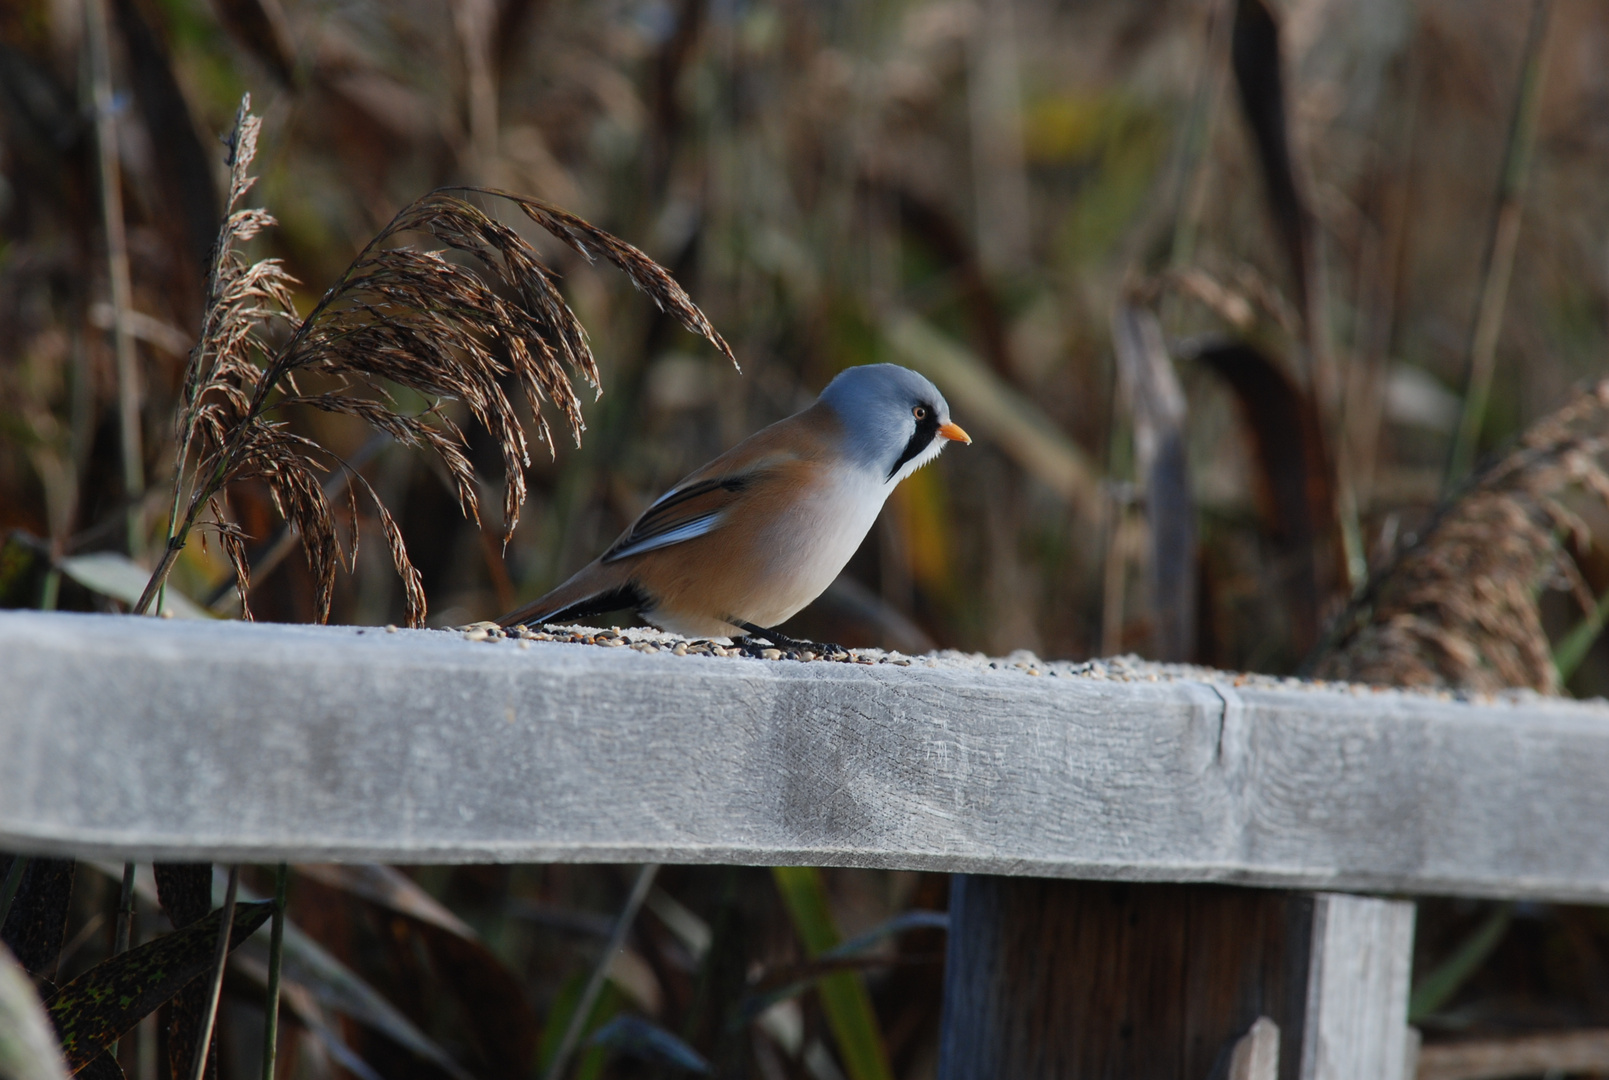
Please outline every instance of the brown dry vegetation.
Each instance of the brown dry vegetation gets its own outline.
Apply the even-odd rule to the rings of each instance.
[[[903,485],[842,581],[792,627],[801,636],[912,649],[937,645],[1073,657],[1130,650],[1235,667],[1488,691],[1510,685],[1587,695],[1609,691],[1609,650],[1581,622],[1609,587],[1601,383],[1609,318],[1609,9],[1591,0],[1552,0],[1544,10],[1490,0],[1290,0],[761,2],[492,0],[18,0],[0,7],[0,537],[0,604],[91,609],[127,606],[74,571],[71,556],[115,550],[151,566],[164,549],[180,449],[173,417],[249,404],[277,355],[310,408],[276,411],[277,469],[231,473],[221,543],[186,545],[169,588],[234,616],[232,554],[261,620],[397,623],[428,608],[436,626],[489,618],[546,589],[596,552],[664,486],[754,429],[800,407],[841,367],[888,359],[930,371],[977,442]],[[293,874],[291,916],[434,1040],[440,1059],[304,973],[289,991],[283,1076],[364,1075],[529,1074],[552,1048],[631,877],[609,868],[420,869],[382,891],[324,871]],[[650,1015],[734,1074],[823,1076],[819,1054],[845,1054],[813,994],[783,1028],[720,1021],[804,960],[800,926],[763,872],[667,869],[630,939],[639,968],[611,982],[598,1015]],[[1489,906],[1423,905],[1419,981],[1462,952],[1485,961],[1418,1017],[1431,1034],[1609,1024],[1609,923],[1591,909],[1530,908],[1483,937]],[[241,218],[236,270],[278,258],[259,291],[288,317],[219,369],[212,399],[185,372],[212,291],[210,252],[226,207],[262,206],[279,224]],[[6,922],[5,939],[36,968],[76,973],[109,952],[114,884],[81,867],[73,897],[33,869],[22,895],[47,926]],[[905,935],[867,971],[878,1023],[898,1077],[929,1076],[934,1062],[936,930]],[[365,319],[366,254],[399,276],[447,275],[474,316],[458,323],[426,312],[390,335]],[[911,874],[826,874],[841,933],[943,903],[943,881]],[[263,993],[245,956],[224,983],[222,1071],[251,1075]],[[246,90],[262,117],[255,190],[237,206],[218,143]],[[172,1038],[148,1027],[119,1051],[141,1080],[161,1075]],[[643,1076],[661,1067],[599,1054],[580,1068]],[[539,427],[543,397],[581,435],[579,447]],[[431,895],[472,924],[469,936],[419,913]],[[393,541],[354,550],[345,574],[338,539],[368,529]],[[448,184],[513,191],[527,202],[437,193]],[[224,418],[193,450],[216,453],[245,413]],[[694,335],[720,329],[743,372]],[[607,388],[595,404],[573,395],[571,373]],[[168,926],[142,901],[141,941]],[[506,348],[514,338],[537,343],[525,368]],[[683,931],[700,923],[715,936],[700,953]],[[473,257],[429,261],[442,243]]]

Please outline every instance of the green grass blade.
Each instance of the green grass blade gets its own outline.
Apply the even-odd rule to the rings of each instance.
[[[531,1075],[534,1080],[547,1073],[585,990],[589,973],[579,971],[562,985],[553,1001],[539,1037],[535,1065]],[[625,1005],[624,995],[611,983],[605,982],[599,991],[582,1030],[590,1034],[621,1013]],[[608,1056],[606,1048],[588,1046],[576,1055],[578,1060],[574,1067],[573,1080],[588,1080],[599,1073]]]
[[[1454,953],[1415,986],[1410,997],[1408,1021],[1413,1024],[1436,1011],[1448,1002],[1475,972],[1502,940],[1512,919],[1514,907],[1511,902],[1499,906]]]
[[[1602,631],[1609,616],[1609,591],[1605,591],[1591,611],[1587,612],[1583,617],[1559,643],[1554,650],[1554,661],[1561,684],[1568,681],[1580,664]]]
[[[660,864],[648,863],[641,867],[627,902],[616,920],[609,939],[578,999],[563,1035],[543,1073],[544,1080],[563,1080],[571,1054],[578,1045],[604,986],[608,970],[614,959],[624,946],[626,937],[651,888]],[[588,1075],[584,1069],[577,1077]]]
[[[850,1080],[892,1080],[892,1069],[865,983],[860,973],[846,972],[822,977],[817,990]],[[795,928],[811,959],[839,945],[839,934],[831,915],[819,870],[812,867],[773,867],[773,876]]]

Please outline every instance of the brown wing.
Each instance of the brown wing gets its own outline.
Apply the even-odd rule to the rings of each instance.
[[[733,502],[764,470],[756,470],[746,473],[698,480],[673,489],[654,503],[599,559],[605,563],[667,546],[703,535],[720,525]]]
[[[819,460],[831,455],[831,436],[837,433],[837,422],[831,413],[819,404],[754,434],[688,476],[650,506],[598,560],[605,564],[700,537],[725,524],[734,506],[746,497],[751,487],[767,475],[809,458]]]

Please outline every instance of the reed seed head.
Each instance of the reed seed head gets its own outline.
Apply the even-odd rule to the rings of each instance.
[[[601,255],[689,330],[706,338],[736,364],[733,352],[669,272],[631,245],[552,204],[492,189],[455,188],[433,191],[403,209],[371,242],[305,318],[297,319],[290,289],[296,283],[276,260],[245,261],[238,247],[276,223],[264,210],[237,208],[249,189],[261,120],[249,112],[249,95],[243,100],[230,141],[230,188],[225,220],[215,246],[202,332],[187,366],[179,416],[173,551],[204,508],[235,571],[244,611],[250,578],[244,534],[228,514],[227,488],[243,480],[264,482],[277,511],[296,531],[317,587],[318,620],[328,619],[337,566],[353,567],[357,544],[357,488],[372,502],[405,590],[409,625],[422,625],[427,610],[423,589],[396,522],[369,484],[353,471],[346,487],[353,534],[343,547],[324,474],[347,467],[334,453],[290,427],[284,416],[299,405],[358,418],[402,444],[429,451],[443,464],[464,514],[479,522],[479,496],[464,434],[442,407],[455,400],[491,435],[503,460],[503,540],[512,537],[525,498],[530,449],[516,397],[527,403],[536,441],[555,452],[547,410],[556,410],[577,446],[585,426],[576,380],[601,393],[599,373],[584,328],[564,299],[554,275],[522,236],[465,198],[469,193],[512,202],[529,218],[590,261]],[[399,244],[404,234],[426,234],[443,247],[427,251]],[[398,405],[398,390],[418,395],[431,404],[413,413]],[[287,331],[275,338],[268,329],[277,322]]]

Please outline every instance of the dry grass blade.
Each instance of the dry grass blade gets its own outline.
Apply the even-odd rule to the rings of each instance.
[[[402,210],[369,244],[305,319],[296,320],[289,289],[293,282],[274,259],[248,263],[236,248],[275,222],[263,210],[236,209],[253,182],[249,173],[261,122],[249,113],[249,97],[243,101],[231,139],[229,208],[214,251],[202,334],[189,360],[181,400],[169,545],[136,610],[147,610],[204,507],[235,570],[243,607],[250,581],[243,534],[230,521],[222,494],[232,482],[263,481],[279,514],[295,529],[316,582],[319,619],[328,618],[337,566],[352,567],[357,541],[357,505],[348,487],[351,549],[342,546],[335,512],[318,475],[346,465],[321,445],[293,431],[283,417],[287,409],[304,406],[355,417],[403,444],[433,452],[452,478],[463,513],[479,523],[478,491],[463,432],[443,410],[443,402],[458,401],[496,441],[504,466],[503,538],[511,538],[525,499],[529,448],[519,409],[504,385],[518,385],[532,414],[537,440],[555,452],[545,406],[556,408],[577,445],[585,426],[573,376],[601,391],[598,370],[583,327],[532,246],[518,233],[451,191],[473,191],[515,202],[526,215],[590,260],[599,251],[661,306],[732,359],[731,349],[667,271],[629,244],[552,205],[489,189],[444,189],[430,193]],[[426,609],[422,586],[396,522],[365,482],[405,591],[409,624],[422,625]],[[407,233],[426,233],[460,257],[394,245]],[[395,391],[414,393],[433,403],[417,414],[401,411]],[[293,328],[280,345],[271,345],[263,330],[280,319]]]
[[[1529,430],[1513,452],[1486,471],[1371,588],[1315,664],[1314,675],[1405,686],[1446,687],[1487,693],[1515,687],[1557,694],[1560,683],[1539,609],[1539,594],[1547,587],[1570,589],[1587,612],[1595,603],[1566,547],[1567,541],[1582,549],[1591,541],[1588,527],[1566,501],[1570,494],[1583,491],[1609,504],[1609,379],[1585,390]]]
[[[549,203],[491,188],[464,188],[512,201],[531,219],[590,261],[594,259],[593,248],[626,273],[636,287],[651,297],[661,309],[676,317],[688,331],[705,338],[718,348],[736,368],[741,369],[732,350],[682,288],[667,271],[634,246]]]
[[[1511,115],[1500,180],[1489,227],[1481,276],[1481,287],[1469,338],[1463,408],[1448,456],[1446,483],[1453,484],[1462,479],[1475,459],[1478,439],[1485,419],[1496,362],[1496,351],[1518,247],[1523,199],[1534,149],[1547,53],[1545,47],[1550,7],[1549,0],[1534,0],[1523,52],[1522,68]]]

